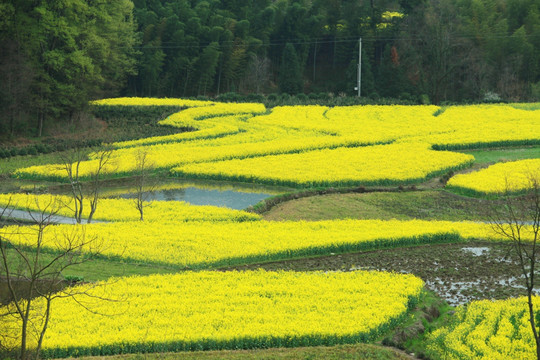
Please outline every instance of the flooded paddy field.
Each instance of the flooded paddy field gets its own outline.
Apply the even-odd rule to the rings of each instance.
[[[415,274],[424,280],[428,289],[434,292],[451,305],[455,306],[476,300],[487,299],[505,299],[524,295],[525,291],[522,282],[520,269],[517,265],[517,259],[511,249],[509,243],[477,241],[448,244],[429,245],[346,254],[338,254],[314,258],[293,260],[241,266],[227,269],[243,270],[260,268],[268,270],[318,271],[339,271],[376,270]]]

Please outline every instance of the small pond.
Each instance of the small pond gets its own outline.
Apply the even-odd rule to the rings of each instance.
[[[224,207],[240,210],[248,208],[269,197],[291,191],[291,189],[282,187],[272,187],[248,184],[220,182],[167,179],[160,179],[160,181],[151,185],[147,191],[143,193],[145,201],[183,201],[195,205],[208,205]],[[120,184],[118,181],[107,184],[103,190],[103,196],[113,198],[133,198],[137,197],[133,182],[129,180]]]
[[[266,193],[257,193],[245,192],[234,190],[216,190],[204,189],[192,187],[169,190],[156,190],[144,193],[144,199],[147,201],[183,201],[195,205],[210,205],[230,208],[240,210],[245,209],[273,195]],[[137,195],[133,193],[128,193],[117,196],[121,198],[135,198]]]

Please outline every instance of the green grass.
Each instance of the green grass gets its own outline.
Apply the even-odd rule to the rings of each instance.
[[[62,273],[65,276],[76,276],[81,277],[86,281],[96,281],[105,280],[111,277],[129,276],[136,275],[147,275],[159,273],[171,273],[179,271],[166,265],[154,264],[148,264],[133,262],[126,260],[116,260],[104,258],[98,258],[79,264],[71,266]],[[51,252],[41,252],[40,256],[44,264],[52,260],[55,254]],[[17,261],[18,258],[12,250],[11,252],[10,261]],[[31,256],[35,253],[26,249],[23,253],[27,256]]]
[[[264,219],[281,221],[288,220],[294,221],[303,220],[311,221],[352,218],[357,219],[408,220],[415,219],[461,221],[467,220],[472,221],[481,221],[486,219],[486,200],[464,197],[442,190],[428,190],[426,191],[386,192],[335,194],[309,197],[297,199],[280,204],[262,214]]]
[[[61,273],[65,277],[73,277],[82,278],[83,281],[92,282],[108,279],[112,277],[118,277],[139,275],[142,276],[160,273],[171,273],[179,271],[165,266],[136,263],[127,261],[118,261],[107,259],[93,259],[93,260],[71,266]],[[4,303],[9,300],[9,293],[6,282],[0,279],[0,304]],[[40,255],[41,263],[46,264],[54,258],[54,253],[42,252]],[[17,264],[19,260],[19,256],[15,255],[15,251],[10,251],[8,257],[9,264]],[[36,253],[26,250],[22,252],[30,258]],[[18,291],[25,288],[17,284]]]
[[[82,360],[163,360],[233,360],[303,360],[316,359],[339,360],[404,360],[410,358],[393,350],[379,346],[367,344],[356,344],[354,345],[344,345],[329,347],[275,348],[270,349],[254,350],[214,351],[181,352],[177,353],[143,354],[111,356],[105,357],[88,357],[76,358]]]
[[[512,161],[525,159],[540,158],[540,146],[532,146],[534,147],[512,148],[503,149],[471,150],[463,151],[464,153],[472,155],[475,157],[475,164],[489,164],[504,161]]]
[[[420,305],[410,313],[408,318],[388,336],[383,339],[383,344],[400,348],[405,348],[409,352],[416,354],[419,358],[425,358],[425,354],[429,351],[426,348],[426,337],[433,331],[438,328],[447,324],[451,319],[451,314],[454,309],[431,292],[425,291],[424,296]]]
[[[65,276],[79,276],[83,277],[85,281],[93,281],[104,280],[113,277],[140,275],[161,274],[177,272],[178,270],[161,265],[133,263],[134,262],[124,262],[102,259],[97,259],[79,265],[75,265],[67,269],[63,274]]]
[[[540,102],[535,102],[537,103],[514,103],[509,105],[517,109],[527,110],[531,111],[540,110]]]

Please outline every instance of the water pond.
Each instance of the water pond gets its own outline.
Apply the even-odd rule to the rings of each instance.
[[[251,193],[232,190],[211,190],[192,187],[169,190],[156,190],[143,193],[143,198],[147,201],[183,201],[195,205],[210,205],[224,207],[241,210],[254,205],[261,201],[273,195],[265,193]],[[138,195],[134,193],[127,193],[117,196],[121,198],[134,198]]]
[[[267,198],[275,195],[284,193],[291,190],[286,188],[268,187],[245,184],[199,181],[191,181],[173,180],[167,179],[156,184],[150,185],[143,194],[143,198],[147,201],[183,201],[195,205],[208,205],[224,207],[240,210],[248,208]],[[118,184],[107,186],[104,190],[103,195],[107,197],[120,198],[134,198],[138,195],[132,184],[128,183],[120,186]]]

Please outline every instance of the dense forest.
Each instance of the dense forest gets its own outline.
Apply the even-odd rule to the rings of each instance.
[[[174,0],[3,0],[0,5],[0,134],[12,134],[30,129],[40,135],[47,121],[73,121],[91,99],[107,96],[212,97],[231,92],[242,94],[310,94],[331,93],[335,96],[355,96],[359,43],[362,37],[362,96],[372,99],[392,98],[421,103],[540,100],[540,0]]]

